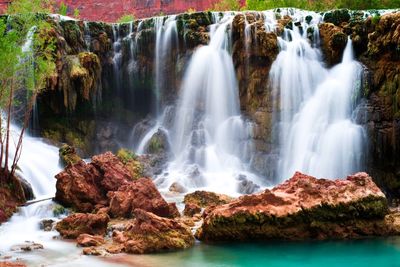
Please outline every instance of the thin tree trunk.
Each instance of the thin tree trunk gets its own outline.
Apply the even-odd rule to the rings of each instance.
[[[14,87],[15,79],[13,78],[11,82],[10,89],[10,94],[7,105],[8,109],[7,123],[5,127],[6,127],[6,136],[5,155],[4,153],[5,161],[4,172],[6,176],[7,176],[9,180],[11,178],[7,175],[9,174],[8,169],[9,152],[10,136],[11,117],[12,103],[13,95],[14,91]]]
[[[23,136],[27,127],[28,127],[29,121],[33,107],[34,104],[36,100],[37,93],[35,91],[29,101],[27,109],[25,112],[24,122],[21,130],[16,148],[14,157],[11,169],[10,175],[14,175],[15,172],[17,167],[17,164],[20,158],[22,150],[22,146]]]

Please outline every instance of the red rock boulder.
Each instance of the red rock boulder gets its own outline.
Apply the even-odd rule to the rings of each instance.
[[[77,241],[78,245],[82,247],[86,247],[99,246],[104,244],[105,242],[104,238],[101,236],[95,236],[87,234],[82,234],[77,237]]]
[[[81,212],[91,212],[97,204],[98,205],[107,206],[109,201],[107,197],[107,192],[116,190],[121,186],[128,183],[131,179],[131,176],[129,171],[117,157],[110,152],[96,156],[92,158],[92,163],[87,164],[83,161],[79,161],[77,164],[67,166],[64,171],[56,175],[57,182],[56,185],[57,190],[55,200],[68,207],[72,207]]]
[[[229,204],[217,206],[208,210],[202,226],[196,234],[199,239],[207,241],[222,240],[269,239],[290,239],[288,240],[354,238],[364,236],[386,235],[400,232],[398,225],[398,218],[389,214],[387,201],[383,193],[366,173],[359,173],[342,180],[335,180],[319,179],[299,173],[296,173],[292,178],[270,190],[265,190],[263,193],[243,196]],[[392,216],[389,220],[388,216]]]
[[[110,200],[110,207],[109,214],[114,217],[132,217],[135,209],[139,208],[146,211],[151,212],[159,216],[171,218],[178,217],[179,213],[175,204],[168,204],[163,198],[150,178],[142,178],[122,186],[117,191],[107,193]]]
[[[62,237],[70,239],[74,239],[83,234],[97,235],[101,236],[105,235],[109,219],[108,215],[104,214],[90,214],[76,213],[71,215],[59,222],[56,226],[56,230],[60,233]]]
[[[114,231],[113,235],[113,239],[116,244],[120,244],[123,251],[127,253],[141,254],[173,250],[184,249],[188,248],[194,245],[194,238],[189,228],[172,219],[163,218],[149,212],[139,209],[135,209],[134,212],[135,220],[127,226],[123,232]]]

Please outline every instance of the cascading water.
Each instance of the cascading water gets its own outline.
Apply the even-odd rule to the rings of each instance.
[[[91,36],[89,24],[87,21],[84,21],[84,39],[86,47],[86,50],[89,51],[90,51],[91,45]]]
[[[210,28],[211,41],[209,45],[198,48],[193,55],[185,75],[180,97],[178,101],[174,126],[170,131],[173,153],[175,158],[169,165],[166,177],[160,177],[163,185],[168,187],[174,182],[178,182],[187,188],[206,187],[212,191],[236,193],[238,184],[237,178],[243,174],[254,180],[255,176],[247,173],[244,159],[248,159],[251,151],[250,132],[250,125],[241,118],[240,114],[238,90],[232,59],[228,52],[230,47],[228,29],[233,19],[233,14],[225,14],[220,22],[218,15],[214,16],[216,21]]]
[[[165,80],[164,74],[165,72],[165,67],[164,63],[168,55],[171,55],[170,51],[171,51],[173,45],[177,45],[178,41],[178,36],[176,16],[175,15],[167,17],[156,17],[154,24],[156,36],[155,63],[154,62],[155,74],[155,112],[156,116],[160,116],[161,108],[161,99],[163,92],[163,87]]]
[[[354,100],[358,93],[362,68],[353,58],[351,41],[349,40],[345,50],[342,63],[329,70],[325,69],[317,49],[312,47],[307,39],[308,28],[312,28],[314,42],[318,42],[317,25],[321,16],[312,13],[313,20],[309,24],[303,21],[301,25],[303,32],[293,25],[293,30],[285,29],[284,37],[280,41],[281,51],[271,70],[271,81],[280,111],[279,122],[279,130],[281,154],[278,170],[280,181],[291,177],[295,171],[301,171],[314,176],[331,178],[344,177],[361,169],[362,165],[362,151],[364,139],[364,133],[362,128],[352,122],[352,115]]]
[[[122,57],[120,31],[120,24],[113,24],[112,27],[114,44],[113,42],[113,50],[114,54],[113,59],[114,82],[115,88],[118,93],[121,89],[121,85],[120,82],[122,79],[121,74]]]

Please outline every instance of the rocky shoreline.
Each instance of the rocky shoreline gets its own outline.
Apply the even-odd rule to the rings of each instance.
[[[284,183],[260,193],[242,196],[236,199],[223,195],[202,191],[186,194],[184,198],[185,208],[181,216],[174,203],[167,203],[149,178],[141,178],[134,180],[122,162],[110,152],[92,157],[92,163],[79,162],[67,166],[64,171],[57,175],[57,191],[56,200],[74,209],[75,212],[58,222],[55,228],[63,238],[75,239],[85,255],[103,255],[123,253],[141,254],[184,249],[193,246],[195,238],[205,242],[256,240],[302,240],[347,239],[395,235],[400,235],[400,213],[390,211],[386,197],[367,173],[358,173],[341,180],[319,179],[298,173]],[[115,177],[112,184],[107,182],[111,177]],[[72,195],[71,189],[75,190]]]

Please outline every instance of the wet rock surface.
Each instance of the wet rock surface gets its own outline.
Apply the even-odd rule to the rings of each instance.
[[[18,251],[29,252],[35,250],[44,249],[44,246],[41,244],[30,241],[27,241],[23,244],[19,245],[15,245],[11,247],[11,251]]]
[[[101,236],[95,236],[87,234],[82,234],[77,237],[77,244],[82,247],[88,247],[99,246],[105,243],[105,241],[103,237]]]
[[[194,245],[194,238],[191,232],[190,228],[186,227],[174,220],[163,218],[140,209],[134,210],[135,219],[131,224],[127,226],[125,231],[121,232],[113,232],[113,238],[114,242],[123,244],[123,251],[127,253],[142,254],[147,253],[158,252],[188,248]]]
[[[305,240],[312,239],[342,239],[372,236],[382,236],[400,233],[397,220],[398,216],[389,213],[387,201],[383,193],[366,173],[358,173],[343,180],[334,180],[318,179],[297,172],[292,178],[282,184],[258,194],[243,196],[231,203],[210,208],[205,214],[203,224],[196,234],[200,240],[209,241],[236,240],[273,239]]]
[[[142,209],[163,217],[167,217],[171,218],[179,216],[179,212],[174,204],[169,205],[162,197],[152,181],[147,178],[142,178],[126,185],[122,186],[116,191],[108,193],[108,196],[110,200],[110,214],[114,217],[132,217],[135,209],[140,208]]]
[[[211,192],[203,191],[195,191],[195,192],[185,195],[184,200],[185,205],[192,204],[198,206],[202,208],[229,203],[233,200],[233,198],[223,194],[219,194]]]
[[[93,214],[75,213],[58,222],[56,226],[56,230],[60,233],[62,237],[70,239],[74,239],[78,237],[83,234],[96,235],[102,236],[106,233],[108,221],[110,220],[108,215],[104,214]]]

